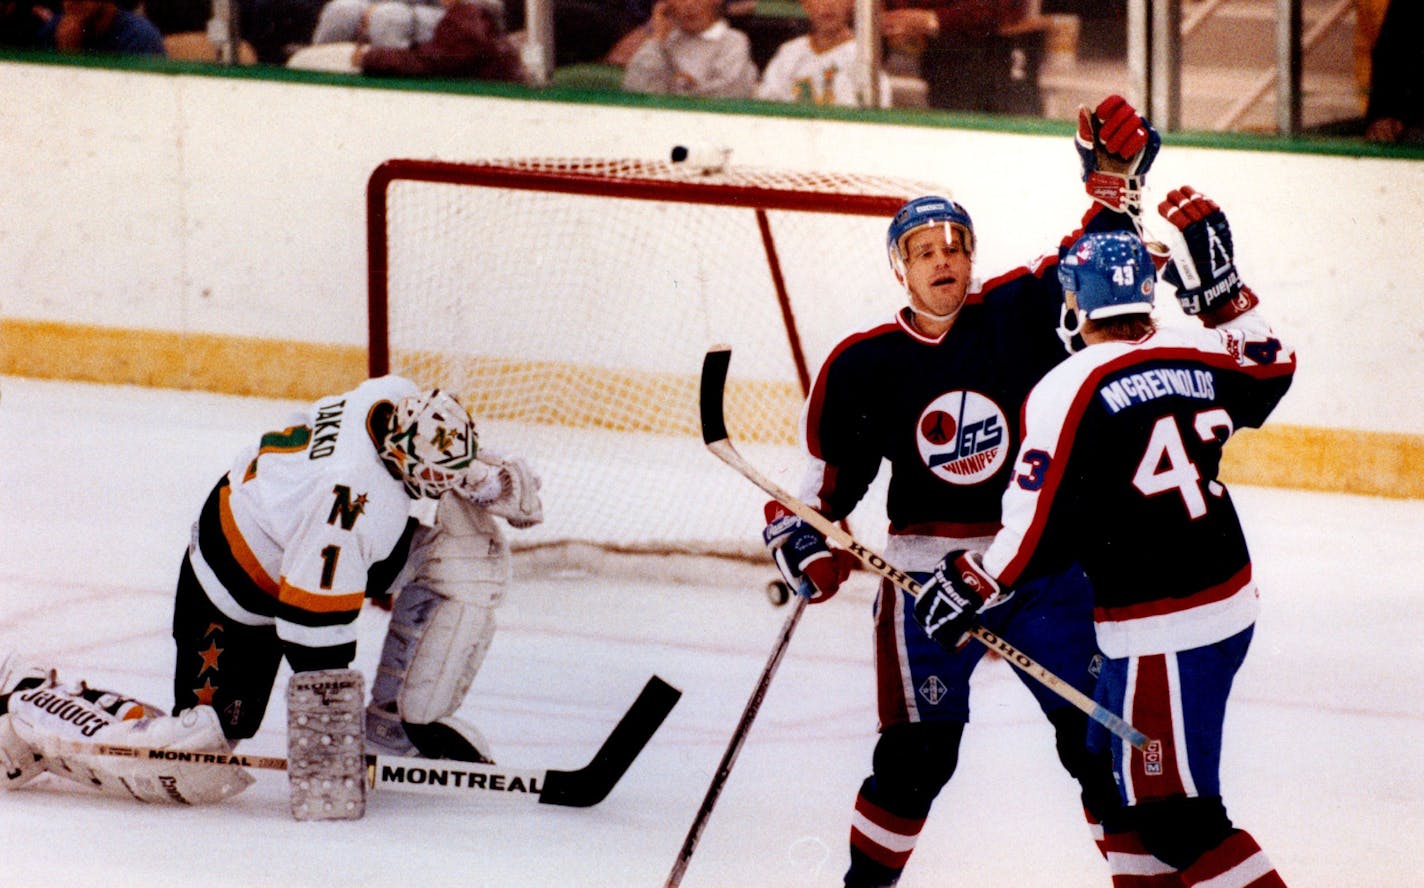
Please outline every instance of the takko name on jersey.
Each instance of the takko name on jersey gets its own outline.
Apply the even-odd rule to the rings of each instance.
[[[1100,388],[1100,395],[1109,411],[1115,414],[1130,406],[1173,395],[1203,400],[1215,400],[1214,375],[1208,370],[1164,367],[1144,370],[1126,375]]]
[[[336,440],[341,428],[341,421],[345,403],[344,399],[333,404],[320,406],[313,424],[312,440],[308,455],[308,460],[316,460],[330,455],[335,450]]]

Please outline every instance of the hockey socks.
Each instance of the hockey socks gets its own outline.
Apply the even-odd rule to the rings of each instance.
[[[1218,845],[1205,853],[1181,873],[1183,886],[1209,885],[1213,888],[1286,888],[1285,884],[1265,854],[1252,836],[1244,831],[1236,830]]]
[[[889,812],[867,799],[863,791],[855,803],[850,834],[850,848],[851,864],[845,878],[847,888],[865,888],[894,885],[898,880],[914,848],[926,818],[903,817]]]

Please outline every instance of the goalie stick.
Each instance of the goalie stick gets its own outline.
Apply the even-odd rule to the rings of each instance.
[[[921,584],[911,576],[859,542],[849,533],[774,483],[743,458],[730,441],[726,427],[723,406],[724,389],[731,358],[731,346],[715,345],[705,354],[700,383],[700,414],[704,444],[712,453],[818,531],[827,539],[850,551],[869,568],[917,598],[922,594]],[[1032,677],[1136,748],[1146,750],[1150,739],[1130,724],[1042,666],[989,629],[978,625],[970,634],[1011,664]]]
[[[411,757],[364,755],[367,786],[397,792],[472,797],[502,796],[537,803],[574,807],[590,807],[604,800],[631,765],[680,698],[681,692],[654,674],[588,764],[577,770],[503,768],[497,765]],[[76,741],[61,741],[61,754],[100,755],[157,760],[182,764],[236,766],[261,770],[288,771],[288,759],[239,753],[193,752]]]

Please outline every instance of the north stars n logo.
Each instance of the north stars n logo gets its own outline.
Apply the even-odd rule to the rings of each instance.
[[[920,415],[916,431],[916,441],[919,452],[927,467],[941,479],[955,485],[972,485],[989,478],[1003,466],[1008,459],[1007,422],[1004,413],[992,399],[974,391],[952,391],[936,397]]]
[[[348,531],[352,529],[356,521],[363,513],[368,501],[368,496],[364,492],[353,497],[349,487],[339,484],[334,486],[333,491],[334,501],[327,520],[328,524],[334,525],[339,522],[342,528]]]

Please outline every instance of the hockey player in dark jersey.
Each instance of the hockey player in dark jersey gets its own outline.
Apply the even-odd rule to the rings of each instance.
[[[887,248],[894,273],[907,292],[909,305],[879,325],[851,335],[834,347],[815,380],[802,416],[810,469],[798,495],[833,521],[845,518],[862,498],[885,460],[890,462],[887,559],[923,580],[947,549],[984,547],[999,529],[1001,500],[1019,438],[1020,409],[1034,383],[1068,355],[1056,332],[1064,309],[1055,253],[974,287],[970,282],[976,235],[968,211],[947,197],[928,196],[906,203],[889,225]],[[846,886],[894,885],[909,859],[935,798],[955,770],[962,733],[969,718],[969,679],[985,650],[978,645],[948,651],[931,639],[913,617],[911,596],[884,582],[874,609],[879,736],[871,770],[854,803]],[[1099,653],[1093,639],[1091,593],[1080,569],[1071,567],[1027,586],[985,615],[983,620],[1044,666],[1091,695]],[[1156,132],[1128,103],[1114,95],[1093,110],[1081,109],[1077,142],[1092,206],[1082,219],[1082,231],[1136,231],[1141,182],[1160,144]],[[1131,843],[1111,819],[1120,808],[1106,751],[1093,755],[1086,750],[1087,721],[1083,713],[1033,681],[1025,681],[1054,727],[1060,761],[1081,785],[1084,808],[1105,857],[1111,843]],[[814,584],[817,601],[832,595],[855,559],[829,547],[819,533],[771,502],[765,540],[794,588],[803,575]],[[1062,240],[1060,251],[1073,243],[1076,233]]]
[[[1013,478],[1003,498],[1004,526],[983,555],[953,550],[937,567],[916,608],[934,638],[955,645],[986,602],[1073,561],[1084,567],[1094,590],[1096,636],[1106,657],[1095,698],[1152,738],[1145,752],[1094,730],[1094,745],[1110,747],[1126,822],[1133,825],[1144,848],[1177,873],[1181,885],[1220,888],[1283,888],[1284,883],[1251,834],[1234,827],[1221,800],[1219,777],[1222,731],[1229,688],[1249,646],[1259,605],[1246,543],[1230,497],[1217,476],[1223,448],[1235,429],[1261,426],[1291,384],[1296,359],[1255,310],[1257,299],[1236,273],[1229,225],[1215,203],[1186,187],[1170,192],[1160,211],[1183,231],[1189,255],[1176,257],[1164,272],[1187,313],[1199,316],[1206,327],[1158,329],[1151,318],[1155,273],[1143,243],[1131,234],[1091,234],[1080,239],[1058,265],[1067,304],[1081,324],[1077,334],[1089,346],[1050,372],[1034,389],[1025,406],[1025,427]]]

